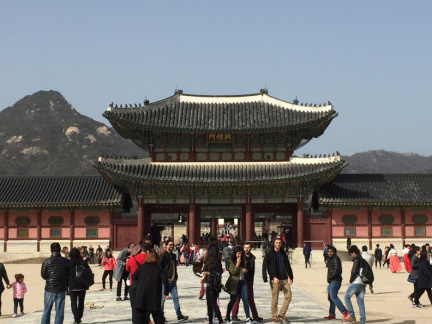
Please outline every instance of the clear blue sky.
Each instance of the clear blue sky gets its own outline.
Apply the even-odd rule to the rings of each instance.
[[[103,122],[107,122],[101,115],[111,101],[120,104],[159,100],[172,95],[177,87],[186,93],[227,95],[256,93],[266,85],[270,95],[288,101],[298,98],[300,102],[317,103],[332,102],[339,115],[320,138],[312,141],[300,151],[314,154],[338,152],[344,155],[377,149],[432,155],[431,135],[432,109],[432,1],[174,1],[37,1],[1,0],[0,5],[0,110],[10,106],[23,97],[40,90],[58,90],[81,113]]]

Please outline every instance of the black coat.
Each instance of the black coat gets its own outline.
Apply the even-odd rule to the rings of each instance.
[[[353,258],[353,266],[351,270],[350,283],[352,283],[359,275],[360,268],[362,268],[363,264],[363,259],[360,254],[357,254],[356,257]]]
[[[267,271],[271,281],[275,276],[276,278],[276,262],[275,258],[276,258],[274,249],[271,249],[271,250],[267,252],[264,260],[263,263],[262,273],[264,282],[267,282]],[[284,259],[285,267],[288,276],[292,281],[294,280],[293,276],[293,272],[287,256],[285,252],[281,250],[282,255]]]
[[[52,253],[52,256],[49,258],[44,260],[41,269],[41,277],[46,281],[45,290],[49,292],[57,293],[66,291],[67,287],[67,279],[69,275],[69,260],[65,258],[61,257],[60,253]]]
[[[9,281],[6,270],[3,264],[1,262],[0,265],[0,294],[5,290],[4,283],[3,285],[3,280],[8,286],[10,282]]]
[[[335,281],[342,281],[342,275],[341,277],[342,271],[342,264],[340,258],[336,255],[334,255],[334,256],[328,259],[327,266],[328,267],[327,280],[328,283]]]
[[[169,294],[169,286],[168,279],[165,273],[159,265],[145,263],[139,266],[137,270],[132,274],[132,279],[135,284],[131,288],[136,290],[136,294],[134,307],[137,309],[149,311],[161,312],[162,282],[164,285],[164,294],[165,296]]]
[[[177,281],[178,277],[177,270],[177,264],[176,257],[174,253],[169,253],[165,250],[160,256],[159,266],[162,268],[168,278],[169,276],[171,264],[174,264],[174,269],[171,270],[175,272],[175,277],[174,281]],[[170,261],[172,260],[173,262]]]
[[[417,288],[432,288],[432,267],[429,263],[427,259],[426,259],[419,262],[418,267],[418,273]]]
[[[88,262],[85,261],[81,259],[75,258],[71,258],[69,261],[69,272],[68,283],[69,289],[70,291],[77,290],[88,290],[88,287],[85,286],[81,283],[76,280],[76,265],[80,264],[87,268],[89,268]]]

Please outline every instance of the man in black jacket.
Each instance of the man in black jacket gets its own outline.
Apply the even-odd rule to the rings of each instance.
[[[67,287],[67,278],[69,275],[69,260],[60,256],[60,244],[56,242],[51,244],[51,252],[52,254],[50,258],[44,260],[41,269],[41,277],[46,281],[44,297],[44,309],[41,324],[50,324],[50,319],[51,311],[55,302],[55,324],[62,324],[64,319],[65,296]]]
[[[173,301],[175,310],[177,315],[178,321],[184,321],[188,319],[188,316],[182,315],[179,302],[176,283],[178,278],[177,269],[177,263],[175,254],[173,253],[174,247],[174,242],[171,238],[166,241],[166,250],[160,256],[159,266],[162,268],[168,278],[169,286],[169,293],[171,294]],[[162,315],[164,311],[164,305],[165,299],[163,296],[161,300],[162,310]],[[164,286],[162,283],[162,291],[164,291]]]
[[[267,282],[267,271],[270,278],[270,285],[272,293],[271,310],[272,322],[278,323],[281,321],[285,323],[289,322],[285,315],[292,297],[290,285],[293,283],[293,273],[286,253],[281,248],[282,243],[280,237],[276,237],[274,241],[274,249],[272,249],[267,253],[263,262],[263,278],[264,282]],[[278,306],[278,295],[281,290],[284,294],[284,299],[278,316],[277,304]]]
[[[336,319],[335,307],[337,307],[342,314],[344,319],[349,315],[348,311],[341,301],[338,296],[338,292],[341,286],[342,280],[342,264],[340,259],[337,255],[336,247],[332,246],[328,246],[327,249],[328,256],[329,256],[327,264],[328,270],[327,276],[328,288],[328,299],[330,303],[329,312],[329,316],[323,318],[330,320]]]
[[[248,301],[252,314],[254,322],[259,322],[263,320],[263,318],[259,317],[254,300],[254,296],[253,285],[255,270],[255,261],[256,257],[251,253],[251,243],[244,243],[245,261],[245,267],[247,271],[244,275],[247,288],[248,296]],[[232,312],[232,321],[239,321],[238,316],[237,318],[238,313],[240,300],[241,296],[239,294],[233,307]]]

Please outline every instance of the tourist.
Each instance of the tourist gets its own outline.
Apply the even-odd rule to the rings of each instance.
[[[410,249],[411,251],[411,246],[409,244],[405,244],[404,249],[402,251],[404,264],[406,271],[406,272],[410,273],[411,271],[409,255]]]
[[[136,308],[134,307],[135,303],[137,283],[133,280],[132,276],[141,264],[143,264],[148,253],[151,249],[151,244],[144,241],[140,241],[140,245],[141,249],[135,253],[131,250],[131,256],[127,262],[125,268],[128,273],[129,271],[130,285],[129,290],[130,302],[132,310],[132,322],[135,323],[136,321]]]
[[[251,253],[251,243],[244,243],[245,263],[245,267],[248,271],[244,274],[248,297],[248,302],[250,307],[254,322],[259,322],[263,320],[263,318],[259,317],[257,309],[254,300],[254,294],[253,285],[255,270],[255,261],[256,257]],[[239,307],[240,299],[241,295],[238,295],[235,303],[232,310],[232,320],[237,322],[238,318],[237,316]]]
[[[10,284],[9,288],[13,288],[13,295],[14,307],[13,318],[17,317],[18,304],[20,307],[21,315],[25,315],[24,310],[23,302],[24,300],[24,295],[27,291],[26,284],[25,286],[24,279],[24,275],[22,274],[16,274],[15,277],[16,281]]]
[[[389,251],[389,247],[387,246],[385,246],[384,254],[384,258],[383,267],[387,264],[387,269],[389,269],[390,263],[390,261],[388,257]]]
[[[177,266],[174,253],[173,254],[174,247],[174,243],[172,239],[168,239],[166,243],[166,251],[161,254],[160,257],[159,265],[163,270],[168,278],[169,285],[168,289],[170,294],[171,294],[178,321],[184,321],[188,319],[188,316],[184,316],[181,312],[177,290],[177,278],[178,280]],[[165,298],[161,298],[161,302],[162,314],[163,314]],[[162,284],[162,290],[165,291],[165,284]]]
[[[186,244],[183,246],[181,251],[184,258],[185,267],[186,266],[190,265],[189,264],[189,259],[191,251],[188,244]]]
[[[305,268],[307,268],[308,263],[310,268],[311,268],[310,255],[311,257],[311,247],[305,243],[304,242],[303,255],[304,253],[305,263]]]
[[[382,260],[383,254],[382,249],[381,249],[379,244],[376,244],[376,248],[374,252],[375,260],[375,266],[377,270],[377,265],[379,262],[379,268],[381,269],[382,264]]]
[[[350,283],[345,294],[345,303],[349,313],[347,317],[342,318],[341,322],[356,322],[355,313],[351,301],[351,297],[356,294],[357,303],[359,308],[360,316],[360,323],[364,324],[366,320],[364,301],[365,285],[362,280],[360,276],[360,269],[364,266],[362,266],[364,261],[360,254],[360,250],[358,249],[356,245],[352,245],[348,251],[353,260],[353,264],[350,277]]]
[[[392,243],[391,245],[390,243],[388,255],[388,259],[390,264],[390,271],[393,273],[395,273],[402,270],[402,268],[399,259],[397,255],[397,252]]]
[[[90,260],[89,259],[89,253],[86,246],[81,246],[79,249],[79,250],[82,260],[87,262],[88,264]]]
[[[418,274],[419,263],[421,250],[419,246],[415,246],[412,250],[414,254],[412,256],[410,261],[410,265],[411,271],[408,277],[408,281],[412,283],[413,283],[413,289],[414,287],[413,293],[408,296],[408,299],[410,299],[412,303],[412,307],[418,307],[419,303],[419,301],[416,297]]]
[[[347,250],[348,252],[351,246],[351,239],[347,234],[346,239]]]
[[[65,296],[67,287],[67,279],[69,275],[69,260],[60,256],[60,250],[61,248],[59,243],[56,242],[51,244],[51,257],[43,261],[41,268],[41,276],[46,282],[44,296],[44,309],[42,317],[41,324],[50,324],[51,311],[54,304],[55,304],[55,324],[62,324],[64,319]]]
[[[91,246],[93,245],[89,245],[89,250],[88,248],[89,254],[89,262],[90,264],[94,264],[95,262],[95,251],[93,247]]]
[[[102,260],[103,254],[103,250],[99,244],[96,250],[96,258],[97,264],[100,264]]]
[[[136,295],[133,307],[135,308],[135,315],[133,319],[133,324],[149,323],[149,315],[151,314],[155,324],[164,324],[163,305],[159,302],[162,298],[165,299],[169,297],[169,284],[167,274],[158,264],[160,257],[155,251],[149,251],[145,257],[144,264],[139,266],[132,276],[132,279],[136,286]],[[161,290],[161,285],[164,290]]]
[[[121,294],[122,282],[124,282],[124,300],[129,300],[128,294],[129,288],[126,281],[129,275],[129,272],[125,270],[126,264],[131,254],[131,249],[135,248],[135,243],[129,243],[128,247],[125,247],[118,255],[116,259],[116,266],[113,273],[114,277],[117,282],[117,296],[116,301],[122,301]]]
[[[371,268],[373,268],[373,256],[367,252],[368,250],[367,246],[365,244],[363,247],[362,245],[362,250],[361,257],[368,263]],[[367,285],[369,285],[369,289],[372,294],[374,293],[373,288],[373,284],[371,283]]]
[[[70,252],[69,271],[68,284],[70,295],[71,308],[74,318],[74,324],[80,324],[82,319],[84,308],[84,302],[86,294],[86,290],[89,289],[76,279],[76,270],[77,266],[89,267],[88,262],[82,259],[80,252],[77,248],[73,248]]]
[[[228,260],[229,277],[225,285],[226,290],[230,295],[230,300],[227,308],[225,322],[228,323],[232,323],[231,316],[231,312],[238,296],[240,295],[242,300],[245,313],[247,319],[247,323],[252,323],[252,319],[250,317],[249,308],[247,287],[245,281],[245,273],[248,271],[245,267],[245,257],[243,249],[241,246],[238,245],[233,248],[233,252],[231,257],[229,261]]]
[[[327,267],[328,269],[327,274],[328,290],[328,299],[330,303],[329,311],[329,315],[323,318],[330,320],[335,320],[336,318],[335,308],[337,307],[339,311],[343,314],[343,318],[348,317],[349,313],[338,296],[338,293],[341,286],[342,280],[342,264],[340,259],[337,255],[337,251],[335,247],[329,245],[327,249],[328,257]]]
[[[209,324],[213,323],[213,312],[218,319],[219,323],[222,324],[223,322],[222,316],[218,304],[218,300],[222,285],[221,281],[223,269],[222,270],[221,259],[218,247],[216,244],[211,244],[208,248],[203,261],[203,276],[200,280],[202,285],[205,281],[207,285],[205,293],[206,293],[207,312],[209,319]]]
[[[112,291],[113,279],[112,281],[113,275],[113,271],[116,267],[116,263],[115,259],[112,255],[112,252],[110,248],[106,249],[105,255],[102,259],[101,264],[104,268],[104,272],[102,278],[102,283],[103,287],[99,290],[102,291],[106,289],[105,282],[107,276],[109,276],[110,290],[111,291]]]
[[[9,281],[6,269],[2,263],[0,263],[0,317],[1,315],[1,296],[4,290],[5,290],[5,285],[4,287],[3,280],[6,284],[8,289],[10,288]]]
[[[415,301],[416,305],[412,307],[422,307],[424,306],[418,302],[425,291],[427,292],[430,304],[432,304],[432,267],[427,259],[429,251],[424,247],[422,247],[419,260],[418,267],[418,273],[417,286],[415,294]]]
[[[61,252],[61,256],[65,258],[69,259],[69,254],[68,247],[66,246],[64,246]]]
[[[224,260],[225,264],[225,269],[228,270],[228,262],[231,257],[232,253],[233,245],[232,247],[232,242],[228,242],[228,244],[223,248],[222,252],[222,256]]]
[[[271,305],[271,310],[272,322],[289,322],[285,315],[288,309],[292,296],[290,285],[293,283],[293,272],[286,253],[281,250],[281,238],[276,237],[274,241],[274,248],[268,251],[263,262],[263,278],[264,282],[267,282],[267,272],[269,276],[272,296]],[[280,291],[282,291],[285,296],[278,314],[278,296]]]

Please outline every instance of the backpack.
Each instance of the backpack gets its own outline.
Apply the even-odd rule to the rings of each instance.
[[[369,264],[363,258],[362,261],[362,271],[360,271],[360,277],[363,283],[368,284],[369,284],[373,283],[374,279],[374,276],[373,271]]]
[[[211,289],[211,291],[221,292],[221,290],[223,286],[221,282],[222,282],[222,275],[220,272],[213,270],[211,270],[209,275],[207,279],[207,284]]]
[[[89,267],[81,263],[82,264],[77,264],[75,267],[75,279],[81,284],[87,288],[88,288],[94,284],[94,275]]]

